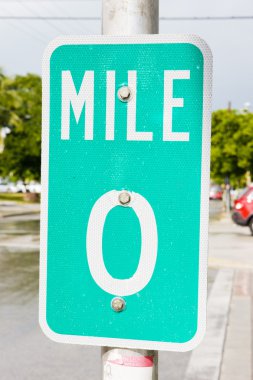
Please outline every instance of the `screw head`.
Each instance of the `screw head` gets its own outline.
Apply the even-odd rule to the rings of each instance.
[[[130,101],[132,94],[130,88],[127,86],[121,86],[123,87],[119,88],[118,93],[118,97],[122,102],[126,102]]]
[[[120,297],[115,297],[111,302],[111,306],[114,311],[116,312],[120,312],[124,310],[126,305],[126,303],[124,299]]]
[[[131,201],[131,197],[129,193],[125,191],[123,193],[122,191],[119,195],[119,200],[120,204],[124,206],[128,205]]]

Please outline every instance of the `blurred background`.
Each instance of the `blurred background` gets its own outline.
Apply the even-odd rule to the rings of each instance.
[[[0,378],[5,380],[64,379],[100,379],[100,350],[96,348],[62,345],[51,342],[42,333],[38,325],[38,273],[39,251],[41,125],[41,70],[43,51],[50,40],[60,35],[101,34],[102,3],[98,0],[0,0],[0,353]],[[210,203],[210,244],[208,284],[208,329],[203,343],[192,353],[160,353],[160,379],[211,380],[252,380],[253,334],[253,162],[253,0],[229,0],[207,2],[202,0],[180,0],[176,1],[160,0],[160,33],[198,34],[208,43],[213,53],[214,62]]]

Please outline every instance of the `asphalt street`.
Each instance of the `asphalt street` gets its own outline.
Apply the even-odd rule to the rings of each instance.
[[[84,379],[99,380],[101,376],[100,348],[54,343],[44,336],[38,325],[38,277],[39,255],[38,247],[39,241],[39,210],[37,205],[22,206],[3,202],[0,206],[0,347],[0,378],[6,380],[31,380],[44,379],[51,380]],[[211,202],[210,243],[208,286],[208,316],[207,333],[201,345],[191,353],[159,353],[159,380],[252,380],[252,308],[253,286],[253,239],[248,229],[236,226],[232,223],[230,217],[222,212],[222,202]]]

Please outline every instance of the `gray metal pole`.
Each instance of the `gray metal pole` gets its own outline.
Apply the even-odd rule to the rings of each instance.
[[[154,351],[135,349],[114,348],[104,347],[102,350],[102,366],[103,380],[158,380],[158,352]]]
[[[102,25],[102,34],[119,35],[150,34],[155,34],[159,33],[159,0],[103,0]],[[103,380],[158,380],[158,352],[154,351],[134,349],[110,348],[106,347],[102,349],[102,364]]]
[[[103,17],[102,30],[102,34],[121,35],[148,34],[159,34],[159,0],[103,0],[103,10],[102,19]]]

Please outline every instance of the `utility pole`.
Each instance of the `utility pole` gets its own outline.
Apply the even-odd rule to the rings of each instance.
[[[159,34],[159,0],[103,0],[102,23],[102,34],[119,35],[151,34]]]
[[[229,176],[226,176],[225,179],[225,192],[226,190],[225,196],[226,194],[225,203],[226,211],[229,215],[230,214],[231,208],[231,195],[230,193],[231,189]]]
[[[159,0],[103,0],[102,23],[102,33],[112,35],[159,34]],[[156,351],[115,348],[108,348],[106,347],[102,349],[102,362],[103,380],[158,380],[158,352]]]

